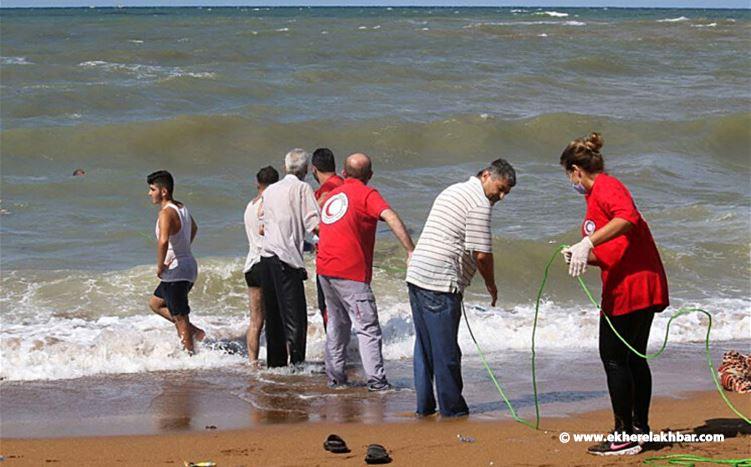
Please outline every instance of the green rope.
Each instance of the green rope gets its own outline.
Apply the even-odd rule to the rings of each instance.
[[[515,410],[505,394],[493,371],[490,367],[481,348],[480,347],[473,333],[467,317],[462,300],[462,311],[471,337],[475,345],[482,362],[490,377],[502,398],[508,408],[511,415],[515,420],[533,429],[537,430],[539,427],[539,407],[537,411],[538,417],[534,425],[522,418],[518,416]],[[536,409],[539,405],[536,392],[535,395],[535,403]]]
[[[559,254],[568,245],[559,245],[549,259],[545,267],[543,278],[537,293],[533,323],[531,352],[532,364],[532,380],[536,418],[534,424],[524,419],[517,414],[498,381],[473,333],[462,301],[462,312],[470,334],[483,364],[514,420],[534,429],[539,429],[540,416],[538,390],[536,379],[536,362],[535,339],[541,299],[548,278],[550,267]],[[740,412],[728,399],[719,381],[712,362],[709,345],[712,321],[711,314],[703,309],[691,307],[683,307],[677,310],[670,318],[666,326],[665,337],[659,350],[651,354],[642,354],[633,347],[618,333],[607,314],[603,313],[599,305],[585,284],[580,275],[577,279],[579,284],[590,301],[599,311],[617,337],[635,354],[647,360],[660,356],[666,349],[671,322],[680,316],[695,312],[704,314],[708,319],[707,332],[705,338],[705,351],[707,363],[713,380],[720,395],[728,407],[746,423],[751,424],[751,420]],[[717,460],[696,456],[679,454],[646,458],[645,463],[652,464],[658,461],[667,461],[668,464],[689,466],[699,462],[751,467],[751,459],[737,459]]]
[[[716,459],[686,454],[672,454],[674,455],[669,455],[649,457],[644,460],[644,464],[657,466],[674,465],[693,467],[698,463],[704,463],[720,465],[729,465],[739,467],[751,467],[751,458],[739,459]]]

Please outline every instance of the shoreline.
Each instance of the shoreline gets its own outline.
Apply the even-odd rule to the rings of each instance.
[[[216,426],[221,430],[252,429],[276,424],[361,423],[374,426],[409,421],[413,416],[415,400],[411,360],[386,360],[387,372],[396,389],[382,394],[369,393],[363,386],[362,369],[357,361],[348,366],[353,387],[334,390],[327,387],[322,362],[310,361],[302,373],[251,369],[247,365],[194,371],[162,371],[128,374],[91,376],[67,380],[0,382],[0,435],[5,438],[26,439],[65,437],[152,435],[204,432],[206,426]],[[537,377],[541,415],[547,418],[575,417],[579,414],[610,407],[605,377],[599,359],[590,351],[559,352],[554,350],[540,350],[537,356]],[[653,399],[681,397],[694,391],[715,391],[700,344],[674,344],[668,358],[654,360],[651,365],[654,376]],[[527,418],[534,417],[534,400],[530,378],[530,362],[526,352],[506,351],[486,355],[518,415]],[[469,405],[472,420],[493,421],[512,419],[478,358],[467,354],[462,363],[466,399]],[[724,341],[712,347],[713,361],[719,361],[723,351],[748,347],[748,341]]]
[[[587,442],[561,444],[558,438],[559,432],[580,433],[601,433],[612,427],[611,410],[606,409],[557,418],[542,418],[539,432],[511,420],[489,421],[471,417],[459,420],[442,420],[436,416],[423,419],[407,419],[403,422],[373,424],[316,422],[264,425],[244,429],[150,435],[53,438],[0,439],[0,452],[11,465],[36,465],[52,463],[59,465],[95,465],[121,463],[129,465],[181,465],[185,462],[213,461],[220,465],[362,465],[368,443],[377,443],[386,446],[395,465],[485,465],[602,465],[604,459],[586,454]],[[688,433],[723,433],[725,442],[697,443],[672,443],[657,446],[636,456],[607,458],[617,464],[640,465],[647,457],[674,454],[689,454],[715,458],[751,458],[751,427],[733,414],[714,391],[691,392],[681,398],[661,397],[653,399],[651,417],[652,431],[670,431]],[[322,443],[330,433],[336,433],[344,439],[352,451],[347,454],[332,454],[323,450]],[[751,399],[746,394],[725,393],[744,415],[751,411]],[[474,438],[474,442],[460,442],[458,435]]]

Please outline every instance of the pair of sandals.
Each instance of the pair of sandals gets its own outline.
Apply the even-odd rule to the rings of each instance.
[[[365,460],[366,464],[386,464],[391,462],[392,460],[385,448],[379,444],[370,444],[367,448]],[[349,453],[350,451],[345,442],[342,438],[335,434],[330,434],[323,445],[324,449],[333,453]]]

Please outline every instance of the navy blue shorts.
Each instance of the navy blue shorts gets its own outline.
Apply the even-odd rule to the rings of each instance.
[[[193,283],[186,281],[179,281],[175,282],[160,282],[153,295],[164,300],[169,311],[172,316],[187,316],[190,312],[190,308],[188,298],[188,294],[192,288]]]

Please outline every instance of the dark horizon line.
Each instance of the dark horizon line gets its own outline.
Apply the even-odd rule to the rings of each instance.
[[[452,9],[462,8],[467,9],[485,9],[489,8],[496,9],[516,8],[535,9],[551,8],[572,9],[607,9],[630,10],[736,10],[751,10],[751,7],[744,8],[728,7],[641,7],[615,6],[565,6],[559,5],[525,6],[517,5],[495,6],[470,5],[458,6],[437,5],[433,6],[427,5],[333,5],[276,5],[278,6],[251,4],[247,5],[161,5],[139,6],[36,6],[8,7],[0,5],[0,10],[24,10],[47,9],[137,9],[164,8],[162,9],[189,8],[201,9],[206,8],[234,9],[239,8],[269,8],[282,9],[303,8],[312,9],[335,8],[361,9],[366,8],[378,9],[385,8]]]

